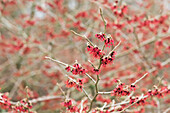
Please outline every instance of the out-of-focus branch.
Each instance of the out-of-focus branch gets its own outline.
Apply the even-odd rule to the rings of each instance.
[[[138,50],[138,46],[134,46],[136,47],[132,47],[132,48],[117,55],[114,57],[119,58],[129,54],[130,53],[134,50]],[[140,42],[140,47],[142,47],[155,41],[156,39],[157,38],[153,37],[152,38],[145,41],[141,43]],[[159,36],[163,38],[160,39],[166,38],[166,36]]]

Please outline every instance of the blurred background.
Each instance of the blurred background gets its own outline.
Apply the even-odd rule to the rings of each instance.
[[[103,9],[103,15],[106,21],[107,21],[106,34],[110,34],[114,40],[115,46],[120,40],[121,42],[120,46],[116,49],[117,54],[114,63],[104,68],[102,68],[100,77],[99,88],[102,91],[111,91],[116,86],[113,82],[114,79],[119,79],[124,83],[129,84],[141,77],[146,72],[150,72],[149,77],[147,77],[138,84],[136,94],[145,93],[148,89],[152,89],[153,85],[164,86],[168,86],[170,69],[169,66],[170,59],[169,55],[170,51],[170,27],[169,29],[170,22],[169,18],[170,10],[170,0],[119,0],[118,4],[115,4],[115,0],[0,0],[0,83],[1,93],[8,92],[10,100],[15,102],[25,98],[26,92],[24,87],[28,86],[30,95],[30,100],[44,96],[57,95],[58,97],[54,99],[42,101],[38,101],[33,104],[33,110],[42,113],[65,112],[60,103],[63,102],[63,96],[57,84],[58,83],[69,97],[77,101],[80,101],[84,95],[73,88],[66,88],[65,85],[66,78],[65,74],[71,75],[71,73],[66,72],[63,66],[43,58],[48,56],[71,65],[75,63],[75,60],[88,70],[88,73],[95,79],[96,77],[91,70],[92,67],[88,61],[91,60],[96,66],[99,62],[90,56],[86,49],[87,45],[86,40],[71,33],[70,30],[73,30],[83,35],[85,35],[96,45],[101,48],[104,44],[95,38],[96,33],[104,32],[104,24],[100,15],[99,8]],[[168,108],[170,100],[166,97],[162,99],[154,99],[150,103],[152,104],[145,107],[145,112],[157,113],[157,111],[162,112]],[[85,76],[75,76],[75,78],[87,78],[87,83],[83,86],[89,94],[94,94],[94,84]],[[110,95],[105,95],[102,97],[111,100],[113,99]],[[114,46],[110,48],[106,48],[104,52],[108,53]],[[95,106],[101,106],[102,102],[98,101]],[[6,111],[0,108],[0,112],[4,112]]]

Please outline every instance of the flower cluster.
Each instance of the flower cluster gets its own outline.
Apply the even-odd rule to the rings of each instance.
[[[77,79],[77,82],[72,80],[68,80],[64,83],[67,85],[65,86],[69,88],[74,87],[79,91],[82,91],[84,81],[82,80],[84,79]]]
[[[17,111],[22,112],[29,113],[27,112],[32,113],[34,112],[30,111],[30,110],[32,107],[31,103],[26,99],[21,100],[21,101],[16,104],[15,103],[11,103],[10,100],[6,94],[2,94],[0,97],[0,105],[2,109],[8,109],[9,110],[19,112]]]
[[[111,95],[114,96],[126,96],[130,94],[130,92],[124,88],[122,87],[126,84],[123,83],[121,83],[113,90]]]
[[[87,51],[91,52],[89,53],[91,54],[96,58],[98,59],[105,55],[105,54],[102,50],[97,47],[95,47],[88,45],[87,47]]]
[[[67,88],[70,88],[75,86],[76,84],[76,82],[69,80],[68,79],[65,83]]]
[[[105,44],[105,46],[110,48],[110,46],[114,45],[114,40],[110,37],[104,40]]]
[[[92,71],[94,74],[99,75],[100,74],[100,70],[98,69],[93,68]]]
[[[87,70],[82,68],[79,64],[75,64],[73,65],[74,69],[73,67],[72,70],[70,66],[68,66],[64,69],[68,71],[66,72],[70,72],[71,70],[72,74],[77,75],[77,74],[84,75],[87,71]]]
[[[76,113],[74,112],[79,113],[80,112],[80,108],[78,108],[75,104],[74,106],[72,100],[66,100],[65,102],[61,103],[64,107],[66,107],[68,111],[72,112]],[[87,111],[87,107],[83,107],[82,111],[86,112]]]
[[[67,100],[61,104],[63,105],[63,106],[67,108],[67,110],[69,110],[71,112],[75,112],[79,109],[77,107],[72,105],[72,100]]]
[[[122,5],[124,6],[118,7],[119,5],[118,4],[118,0],[116,0],[114,3],[114,5],[110,7],[114,14],[115,15],[119,17],[123,17],[126,13],[128,9],[127,5]],[[117,9],[119,8],[120,10]]]
[[[146,104],[146,100],[145,102],[146,98],[140,99],[140,101],[138,97],[130,97],[130,104],[132,104],[136,102],[137,105],[142,105],[142,106]]]
[[[137,90],[136,89],[136,85],[131,84],[130,86],[130,90],[133,91]]]
[[[105,37],[107,36],[103,33],[98,33],[100,34],[97,34],[94,36],[102,41],[104,41],[105,45],[105,46],[110,48],[110,46],[114,45],[114,40],[109,36],[110,37]]]
[[[111,56],[106,57],[101,59],[102,65],[103,66],[105,67],[107,64],[112,63],[113,59],[114,60],[116,52],[114,51],[109,55]]]
[[[149,90],[147,93],[148,96],[155,96],[159,98],[163,97],[165,95],[170,93],[170,89],[169,89],[166,87],[162,87],[161,89],[157,89],[157,88],[152,91],[153,90]]]
[[[102,41],[104,41],[106,36],[105,35],[104,33],[99,33],[101,34],[97,33],[99,34],[95,34],[95,37],[101,40]]]
[[[28,101],[26,100],[28,99],[25,99],[21,100],[19,104],[14,108],[16,111],[29,112],[30,113],[29,109],[33,108],[32,107],[31,103]]]
[[[0,104],[1,108],[5,109],[9,109],[11,105],[10,101],[9,100],[8,96],[5,95],[7,94],[2,94],[4,95],[0,95]]]

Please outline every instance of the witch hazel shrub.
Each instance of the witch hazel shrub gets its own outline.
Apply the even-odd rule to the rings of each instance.
[[[65,113],[69,112],[78,113],[124,113],[128,112],[132,113],[157,112],[167,113],[170,111],[169,104],[169,85],[168,81],[169,75],[169,65],[170,61],[169,57],[170,51],[169,41],[170,37],[170,32],[169,9],[166,4],[168,4],[168,0],[145,0],[141,1],[135,0],[50,0],[44,0],[2,0],[0,3],[0,112],[14,112],[36,113],[47,112]]]

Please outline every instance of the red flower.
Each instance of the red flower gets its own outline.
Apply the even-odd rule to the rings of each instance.
[[[101,34],[97,34],[94,36],[102,41],[106,40],[105,39],[105,34],[103,33],[99,33]]]
[[[73,68],[71,72],[75,75],[80,74],[85,75],[83,74],[87,73],[87,70],[82,68],[82,66],[81,68],[79,64],[75,64],[72,66],[76,68]]]
[[[64,69],[68,72],[71,70],[70,66],[68,66]]]
[[[67,101],[62,103],[63,106],[68,107],[72,106],[72,101],[71,100],[67,100]]]
[[[113,91],[111,95],[114,96],[126,96],[130,94],[131,93],[123,88],[124,84],[125,83],[122,83],[116,87]]]
[[[82,91],[83,86],[81,85],[76,85],[75,87],[78,91]]]
[[[83,85],[84,81],[84,79],[79,79],[76,81],[80,84],[78,85]]]
[[[87,47],[87,51],[90,51],[90,54],[94,55],[92,56],[98,59],[105,55],[105,54],[102,50],[97,47],[95,47],[88,45]]]
[[[101,59],[102,65],[105,67],[107,64],[112,63],[113,59],[114,60],[116,52],[114,51],[109,55],[111,56],[106,57]]]
[[[93,68],[92,71],[94,74],[99,75],[100,74],[100,70],[98,69]]]
[[[112,38],[109,38],[105,39],[105,46],[110,48],[110,46],[114,45],[114,40]]]
[[[135,91],[136,90],[136,86],[134,85],[130,85],[130,89],[131,91]]]
[[[77,84],[75,82],[67,80],[65,83],[66,85],[66,87],[70,88],[75,86]]]

